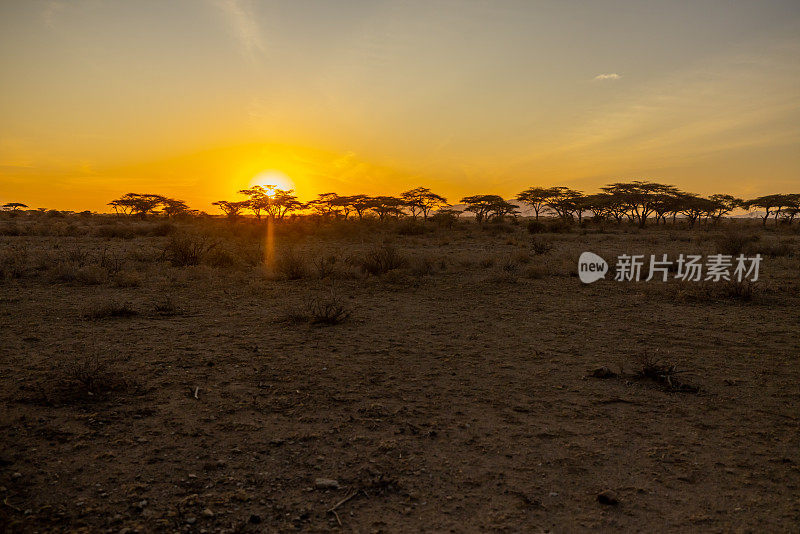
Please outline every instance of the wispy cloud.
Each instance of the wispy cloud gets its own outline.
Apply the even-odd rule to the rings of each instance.
[[[64,1],[53,0],[45,3],[42,15],[45,25],[51,28],[55,26],[56,18],[67,6]]]
[[[594,80],[601,80],[599,81],[608,80],[616,80],[621,78],[621,75],[620,75],[616,73],[604,73],[598,75],[594,77]]]
[[[223,11],[232,29],[242,48],[243,53],[247,56],[252,58],[257,54],[265,52],[265,48],[260,28],[256,19],[253,2],[248,0],[213,0],[214,4]]]

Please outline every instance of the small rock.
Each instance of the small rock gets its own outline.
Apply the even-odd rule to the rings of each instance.
[[[11,476],[12,480],[17,480],[21,478],[22,478],[22,474],[19,472],[14,472]]]
[[[206,508],[201,512],[203,516],[209,518],[214,517],[215,514],[214,513],[211,509],[207,508]]]
[[[620,502],[617,496],[612,490],[606,489],[597,494],[597,500],[600,504],[609,505],[616,505]]]
[[[316,489],[324,490],[327,489],[339,489],[340,487],[339,482],[334,479],[320,478],[316,478],[314,484]]]
[[[251,514],[248,520],[249,523],[253,524],[257,524],[261,523],[262,520],[260,516],[256,514]]]
[[[196,517],[192,516],[190,516],[186,518],[185,522],[190,525],[195,523],[197,521]]]
[[[603,366],[592,370],[591,377],[603,379],[614,378],[618,375],[607,367]]]

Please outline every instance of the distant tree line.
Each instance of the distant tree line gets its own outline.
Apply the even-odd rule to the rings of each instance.
[[[601,187],[598,193],[588,194],[566,187],[531,187],[516,195],[515,200],[530,207],[536,220],[543,215],[581,223],[587,215],[596,221],[630,222],[644,228],[649,220],[659,224],[684,220],[692,227],[699,221],[715,223],[737,209],[762,211],[761,218],[764,226],[771,217],[777,223],[782,221],[791,224],[800,212],[800,194],[772,194],[746,200],[725,194],[714,194],[707,197],[682,191],[672,185],[637,180],[629,182],[618,182]],[[498,195],[472,195],[461,198],[462,210],[449,205],[447,199],[424,187],[413,188],[396,196],[371,196],[364,194],[341,196],[332,192],[322,193],[315,199],[305,203],[300,201],[292,190],[284,190],[269,186],[255,186],[238,191],[246,198],[240,200],[220,200],[213,203],[231,220],[249,211],[258,219],[265,217],[278,221],[293,213],[308,211],[322,217],[362,219],[370,213],[382,221],[388,218],[408,217],[427,220],[433,216],[451,222],[464,212],[471,213],[479,223],[520,216],[520,205],[511,203]],[[154,194],[128,193],[109,203],[117,214],[145,218],[149,215],[160,214],[169,217],[199,215],[198,211],[189,208],[185,201]],[[3,211],[18,212],[27,205],[12,201],[2,206]]]

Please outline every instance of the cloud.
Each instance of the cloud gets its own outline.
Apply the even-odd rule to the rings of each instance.
[[[616,80],[621,78],[621,75],[620,75],[616,73],[603,73],[605,74],[600,74],[594,77],[594,80],[601,80],[599,81],[608,80]]]
[[[251,58],[256,54],[265,52],[265,48],[259,26],[256,20],[252,2],[245,0],[214,0],[214,4],[224,12],[232,29],[242,48],[243,53]]]
[[[46,26],[52,28],[54,28],[57,17],[68,6],[62,1],[54,0],[46,3],[42,12],[43,19]]]

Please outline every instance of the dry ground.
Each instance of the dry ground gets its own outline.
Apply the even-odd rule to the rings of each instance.
[[[360,531],[626,531],[797,532],[800,524],[800,369],[798,308],[800,293],[797,227],[777,231],[750,226],[735,230],[747,250],[768,253],[752,300],[740,299],[716,288],[655,282],[634,284],[603,281],[584,287],[575,276],[578,254],[588,249],[610,258],[624,251],[641,253],[716,252],[731,245],[730,230],[597,228],[531,236],[523,226],[458,224],[453,229],[367,223],[277,228],[278,273],[260,267],[264,246],[260,227],[248,224],[125,222],[77,220],[6,221],[0,241],[3,281],[0,285],[0,425],[0,527],[8,531]],[[633,377],[641,353],[678,363],[682,380],[702,387],[699,393],[676,392],[662,384]],[[163,252],[171,240],[188,232],[216,244],[197,266],[172,266]],[[359,263],[386,242],[406,261],[386,274],[364,274]],[[310,324],[311,304],[339,304],[350,317],[335,325]],[[618,373],[622,364],[624,375],[605,379],[588,376],[600,365]],[[315,488],[317,478],[336,479],[340,488]],[[598,494],[608,489],[618,504],[600,504]]]

